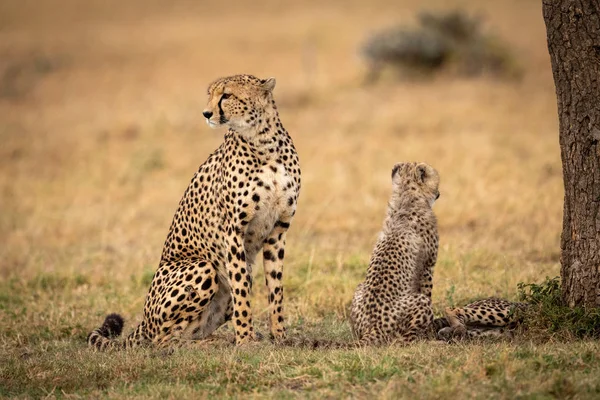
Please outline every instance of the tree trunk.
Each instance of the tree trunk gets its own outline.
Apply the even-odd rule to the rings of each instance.
[[[561,275],[563,300],[570,306],[599,307],[600,303],[600,74],[600,0],[543,0],[543,14],[547,31],[547,38],[558,104],[559,131],[565,193],[564,202],[563,228],[561,240]]]

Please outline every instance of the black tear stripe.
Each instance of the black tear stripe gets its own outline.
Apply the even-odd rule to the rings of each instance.
[[[224,123],[228,122],[226,118],[225,117],[224,112],[222,108],[222,104],[221,104],[223,100],[223,96],[222,95],[218,103],[218,104],[220,119],[220,123],[224,124]]]

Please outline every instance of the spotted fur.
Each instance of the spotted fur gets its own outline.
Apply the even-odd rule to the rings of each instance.
[[[152,281],[145,303],[143,321],[124,341],[116,341],[110,337],[107,323],[89,335],[87,344],[98,349],[113,347],[132,347],[149,344],[164,346],[187,339],[203,339],[225,322],[232,319],[235,330],[236,343],[241,344],[255,339],[250,298],[253,265],[258,252],[262,250],[270,311],[270,329],[273,339],[284,338],[283,295],[282,280],[286,233],[294,216],[300,189],[300,165],[292,140],[282,124],[272,94],[276,79],[260,79],[250,75],[237,75],[216,80],[208,87],[208,104],[203,113],[211,127],[228,127],[224,141],[200,167],[192,179],[179,204],[165,242],[160,263]]]
[[[393,188],[383,228],[372,255],[365,281],[358,286],[354,295],[351,308],[351,324],[355,335],[361,345],[378,345],[392,343],[408,343],[430,334],[433,318],[431,299],[433,269],[437,257],[438,243],[437,222],[431,206],[439,196],[439,175],[435,169],[425,163],[402,163],[394,166],[392,173]]]
[[[511,302],[507,300],[493,297],[476,301],[463,307],[445,309],[445,319],[443,319],[443,327],[437,330],[437,338],[443,340],[453,340],[466,338],[489,337],[512,337],[512,332],[520,318],[519,311],[527,307],[526,303]]]

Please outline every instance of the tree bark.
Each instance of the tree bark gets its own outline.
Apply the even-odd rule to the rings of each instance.
[[[570,306],[600,307],[600,73],[600,0],[543,0],[543,14],[547,31],[547,38],[558,104],[559,132],[565,194],[564,201],[563,229],[561,239],[561,275],[563,300]]]

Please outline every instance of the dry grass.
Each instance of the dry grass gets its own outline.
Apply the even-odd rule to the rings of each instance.
[[[539,1],[520,0],[491,2],[431,2],[431,8],[472,5],[488,16],[489,22],[514,48],[526,70],[520,82],[436,78],[430,82],[386,82],[367,88],[361,86],[364,71],[355,50],[368,31],[412,17],[420,2],[303,1],[284,6],[277,2],[136,2],[56,0],[52,2],[5,0],[0,7],[0,395],[28,397],[208,397],[212,395],[264,397],[481,397],[592,397],[600,391],[598,342],[470,344],[435,348],[425,344],[406,348],[316,352],[277,348],[265,343],[238,350],[227,344],[164,357],[151,351],[104,355],[86,350],[82,339],[110,311],[122,312],[132,325],[140,319],[144,297],[176,205],[195,169],[220,142],[222,133],[208,130],[201,117],[207,83],[218,76],[244,72],[277,77],[276,98],[285,124],[297,145],[303,168],[303,191],[286,250],[286,307],[292,334],[344,339],[350,337],[345,317],[354,288],[362,278],[385,210],[392,164],[402,160],[428,161],[442,173],[442,195],[436,206],[442,243],[434,283],[435,307],[492,294],[515,298],[517,282],[530,282],[557,275],[563,197],[554,92]],[[259,330],[265,331],[266,289],[256,285],[254,306]]]

